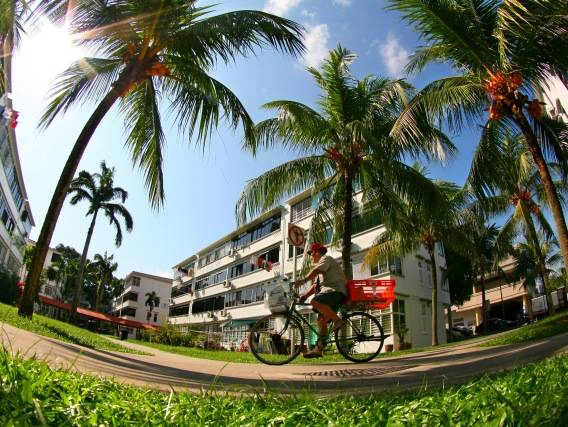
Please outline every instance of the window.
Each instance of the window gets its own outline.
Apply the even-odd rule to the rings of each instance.
[[[427,286],[431,288],[432,286],[432,267],[430,263],[426,262],[426,282]]]
[[[461,318],[455,318],[453,321],[453,325],[454,327],[461,326],[465,326],[464,322],[464,318],[463,317]]]
[[[131,279],[132,281],[132,285],[138,287],[140,286],[140,277],[134,276],[133,275]]]
[[[417,262],[419,277],[419,283],[420,285],[424,285],[424,263],[422,260],[418,260]]]
[[[395,300],[392,304],[393,317],[393,321],[395,325],[406,326],[405,304],[405,300],[401,299],[395,299]]]
[[[257,255],[251,256],[248,260],[239,262],[239,263],[232,266],[229,271],[229,277],[234,278],[247,273],[260,269],[270,268],[274,264],[279,263],[280,247],[276,247],[264,252],[258,253]]]
[[[437,241],[436,243],[435,241],[435,247],[437,251],[438,255],[444,257],[445,255],[443,244],[441,241]]]
[[[428,301],[421,301],[421,331],[423,334],[427,334],[429,330],[431,315],[431,303]]]
[[[170,317],[185,316],[189,314],[189,303],[185,303],[180,305],[170,307],[169,314]]]
[[[136,309],[131,307],[125,307],[127,308],[123,308],[120,312],[121,316],[128,316],[135,317],[136,315]]]
[[[441,288],[444,292],[445,291],[449,292],[449,283],[447,271],[445,268],[440,268],[441,286]]]
[[[304,218],[312,214],[313,210],[311,200],[309,197],[296,204],[291,207],[291,222],[293,223],[299,221]]]
[[[153,320],[155,322],[157,322],[158,317],[158,313],[154,313]]]
[[[388,260],[389,261],[385,260],[379,261],[378,265],[371,266],[371,276],[376,275],[391,274],[395,275],[402,276],[402,263],[399,257],[393,257]]]
[[[266,220],[256,227],[252,228],[248,231],[241,234],[236,238],[232,240],[231,245],[232,249],[238,249],[243,247],[275,231],[280,229],[281,223],[281,218],[280,214],[278,214]]]
[[[234,292],[229,293],[225,295],[225,307],[233,307],[241,305],[249,304],[265,300],[264,299],[265,293],[264,286],[260,285],[247,288]]]
[[[293,257],[293,250],[294,246],[292,245],[288,245],[288,259],[294,258]],[[299,256],[303,254],[304,252],[304,248],[302,247],[297,247],[296,252],[297,256]]]
[[[50,262],[52,263],[57,261],[57,260],[61,259],[61,255],[57,253],[53,252],[55,253],[52,253],[51,260]]]
[[[212,297],[204,299],[194,301],[193,306],[192,304],[191,310],[192,314],[197,314],[210,311],[214,311],[223,309],[225,297],[223,296],[215,296],[217,297]]]
[[[133,301],[137,302],[138,300],[138,293],[130,292],[129,292],[123,297],[123,301]]]
[[[352,234],[356,234],[365,231],[382,224],[382,218],[378,209],[374,209],[373,211],[366,212],[362,214],[358,211],[353,215],[352,220]]]

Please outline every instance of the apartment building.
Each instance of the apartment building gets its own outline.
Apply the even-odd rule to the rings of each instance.
[[[1,164],[0,179],[0,265],[5,266],[17,274],[21,274],[25,245],[34,223],[26,192],[17,149],[15,130],[12,126],[13,122],[2,115],[11,110],[11,103],[8,98],[0,94],[0,160]]]
[[[126,277],[123,292],[112,301],[112,314],[117,317],[129,320],[133,320],[141,323],[160,326],[168,322],[169,306],[172,288],[172,279],[135,271],[131,271]],[[147,302],[149,297],[154,291],[157,298],[154,302],[154,306],[151,312]],[[134,329],[128,328],[129,337],[134,337],[135,333]]]
[[[265,290],[281,276],[292,277],[294,268],[293,247],[288,243],[287,232],[289,224],[297,225],[305,230],[309,229],[313,214],[312,199],[308,191],[289,200],[286,204],[268,212],[216,241],[174,266],[175,276],[172,289],[169,321],[183,331],[197,329],[207,332],[209,337],[218,340],[225,348],[238,347],[245,340],[248,327],[269,311],[264,307]],[[353,219],[352,258],[354,279],[379,278],[396,280],[396,300],[387,309],[375,311],[389,337],[385,344],[394,344],[393,323],[404,322],[409,329],[406,340],[416,347],[431,345],[431,312],[432,270],[425,251],[368,267],[363,266],[363,258],[373,242],[385,229],[381,222],[379,214],[370,215],[356,214]],[[444,310],[450,303],[447,282],[442,283],[445,260],[441,244],[437,251],[439,293],[438,322],[440,326],[438,336],[445,343]],[[329,247],[328,254],[340,261],[340,248]],[[303,263],[304,254],[299,249],[298,268]],[[311,322],[315,323],[315,315],[307,310]]]
[[[565,82],[556,77],[546,80],[536,94],[539,100],[545,104],[544,108],[551,117],[563,120],[564,122],[568,122],[568,89]]]
[[[513,321],[518,319],[520,315],[528,313],[529,307],[532,296],[528,289],[523,286],[522,282],[509,282],[502,273],[508,274],[515,268],[515,262],[513,258],[509,258],[500,264],[501,271],[488,274],[484,279],[485,289],[485,305],[487,313],[486,318],[499,318]],[[453,326],[462,326],[473,329],[483,321],[482,308],[482,290],[480,284],[476,283],[473,288],[473,292],[470,299],[460,306],[452,306],[452,322]]]

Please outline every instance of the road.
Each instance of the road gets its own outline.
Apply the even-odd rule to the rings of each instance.
[[[568,333],[536,341],[521,344],[492,347],[478,347],[476,342],[403,356],[379,359],[366,364],[340,363],[270,366],[258,364],[227,363],[172,354],[126,342],[121,344],[153,354],[148,356],[95,350],[41,336],[0,323],[0,341],[12,354],[19,353],[26,357],[34,356],[47,362],[51,367],[69,369],[98,376],[110,377],[120,382],[166,390],[186,390],[195,391],[214,388],[238,392],[271,390],[281,392],[293,392],[305,388],[322,393],[345,392],[351,394],[391,391],[396,391],[464,382],[473,377],[498,372],[545,359],[561,352],[568,352]]]

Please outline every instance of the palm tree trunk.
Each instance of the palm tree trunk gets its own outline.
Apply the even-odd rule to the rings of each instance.
[[[353,274],[351,260],[352,215],[353,209],[353,194],[352,185],[353,177],[351,171],[347,170],[344,174],[345,184],[343,199],[344,206],[342,222],[343,221],[342,252],[342,257],[343,269],[347,282],[353,278]]]
[[[40,277],[53,233],[71,182],[84,152],[98,125],[128,85],[128,80],[120,77],[113,89],[109,92],[99,104],[83,128],[68,158],[54,192],[37,242],[34,254],[25,284],[22,300],[19,310],[19,315],[31,318],[33,314],[33,302],[38,290]]]
[[[524,203],[520,200],[522,212],[529,234],[529,236],[533,243],[533,249],[535,253],[543,282],[543,286],[547,301],[549,315],[554,314],[555,310],[553,305],[552,298],[550,291],[549,280],[549,275],[546,266],[546,262],[541,248],[539,239],[532,219],[530,216]]]
[[[70,323],[77,323],[77,308],[79,304],[82,288],[83,281],[84,269],[86,262],[89,247],[97,217],[98,211],[95,211],[88,231],[82,254],[81,259],[79,264],[78,273],[75,281],[73,297],[70,316]]]
[[[564,261],[564,265],[568,267],[568,231],[565,219],[556,188],[552,180],[548,166],[543,156],[541,148],[531,127],[525,116],[514,117],[514,119],[520,128],[537,167],[544,187],[547,198],[556,226],[561,250]]]
[[[485,272],[481,271],[480,278],[481,289],[482,295],[482,302],[481,306],[482,310],[482,316],[481,316],[483,324],[483,333],[487,334],[487,328],[488,326],[486,316],[486,309],[485,286],[484,273]]]
[[[438,291],[437,268],[435,257],[435,252],[433,247],[428,247],[428,252],[430,260],[432,267],[432,310],[432,346],[439,346],[438,333]]]

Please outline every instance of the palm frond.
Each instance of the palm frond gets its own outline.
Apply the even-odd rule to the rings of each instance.
[[[283,198],[296,194],[325,180],[329,173],[329,162],[326,158],[318,156],[312,156],[294,160],[269,170],[262,175],[249,181],[242,192],[236,205],[235,213],[238,225],[245,223],[248,217],[252,217],[277,205]]]

